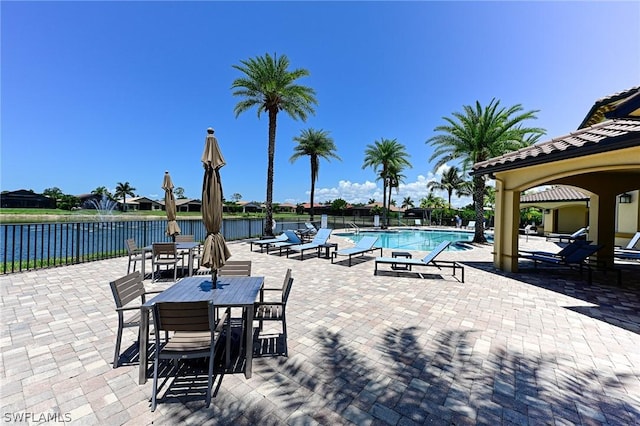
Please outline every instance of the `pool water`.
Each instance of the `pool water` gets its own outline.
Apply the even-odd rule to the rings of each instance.
[[[454,231],[444,230],[420,230],[410,229],[408,230],[368,231],[361,231],[357,234],[353,232],[335,233],[334,235],[348,238],[354,242],[358,242],[363,236],[377,236],[378,240],[375,245],[378,247],[396,249],[430,251],[443,241],[447,240],[452,242],[448,249],[452,251],[463,250],[467,249],[464,244],[454,244],[457,242],[471,242],[473,239],[473,232]]]

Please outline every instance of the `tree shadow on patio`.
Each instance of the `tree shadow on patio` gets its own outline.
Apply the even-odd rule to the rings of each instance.
[[[434,334],[416,327],[386,329],[377,346],[371,347],[347,340],[341,333],[320,328],[314,335],[316,354],[307,356],[292,350],[289,358],[275,357],[262,358],[254,367],[254,374],[259,375],[262,382],[255,387],[248,382],[236,391],[219,392],[213,400],[211,409],[203,410],[201,401],[192,403],[189,395],[180,398],[186,404],[173,404],[169,413],[171,421],[182,419],[197,423],[213,420],[218,424],[382,424],[434,423],[439,424],[517,424],[557,422],[579,424],[607,423],[612,424],[630,424],[640,418],[638,403],[628,392],[640,378],[624,372],[580,368],[572,356],[554,355],[526,355],[475,336],[480,332],[451,330]],[[245,396],[244,390],[255,394],[249,398]]]
[[[614,274],[594,274],[592,284],[587,284],[586,275],[582,278],[577,271],[570,271],[563,268],[545,269],[538,271],[531,269],[522,269],[517,273],[510,273],[499,270],[490,262],[464,262],[465,265],[521,282],[568,296],[586,302],[589,306],[565,306],[565,308],[608,323],[640,335],[640,281],[640,266],[630,265],[623,272],[623,286],[617,286]]]

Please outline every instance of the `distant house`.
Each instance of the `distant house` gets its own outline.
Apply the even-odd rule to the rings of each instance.
[[[296,211],[296,205],[289,203],[283,203],[278,205],[278,211],[280,212],[295,213]]]
[[[14,191],[10,191],[0,194],[0,206],[3,208],[56,208],[56,200],[45,196],[41,194],[37,194],[32,191],[24,190],[18,190]]]
[[[162,210],[161,203],[155,200],[152,200],[146,197],[132,197],[126,199],[125,210],[144,211]],[[123,200],[118,200],[119,205],[123,205]]]
[[[242,207],[242,212],[245,213],[251,213],[262,212],[264,208],[261,204],[256,202],[239,201],[235,203]]]
[[[177,211],[184,212],[200,212],[202,205],[201,201],[196,199],[188,199],[176,199],[176,207]],[[163,203],[163,209],[164,207],[164,201]]]

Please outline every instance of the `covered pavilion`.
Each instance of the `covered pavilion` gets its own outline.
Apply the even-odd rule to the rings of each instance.
[[[579,188],[588,194],[588,239],[605,246],[597,254],[597,260],[611,267],[614,261],[613,253],[616,240],[623,241],[640,229],[640,86],[597,100],[576,132],[474,164],[472,175],[487,175],[496,181],[496,207],[494,249],[494,265],[503,271],[518,272],[518,251],[519,217],[521,194],[525,190],[543,185],[567,185]]]

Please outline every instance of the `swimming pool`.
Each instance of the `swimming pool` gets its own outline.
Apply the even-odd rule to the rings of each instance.
[[[358,233],[351,232],[335,233],[334,235],[348,238],[354,242],[358,242],[363,236],[377,236],[378,240],[376,246],[385,248],[394,249],[415,250],[430,251],[444,240],[448,240],[453,243],[473,240],[473,232],[456,231],[448,230],[424,230],[409,229],[405,230],[369,231],[361,231]],[[451,244],[448,249],[453,251],[464,250],[468,248],[463,244]]]

